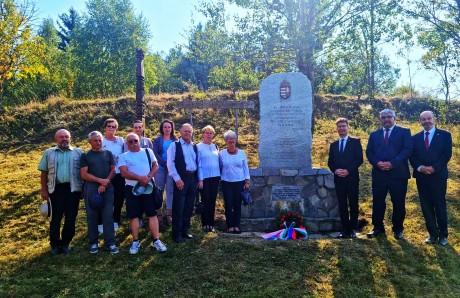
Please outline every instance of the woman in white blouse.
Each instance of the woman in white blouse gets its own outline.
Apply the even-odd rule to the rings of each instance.
[[[201,213],[202,228],[204,232],[214,232],[214,217],[216,201],[218,191],[218,187],[220,179],[219,152],[218,147],[212,141],[215,135],[215,131],[213,127],[208,125],[202,129],[203,141],[197,145],[198,153],[198,188],[201,189],[201,199],[204,206],[202,214]]]
[[[236,148],[236,133],[230,130],[224,133],[224,138],[227,148],[221,151],[219,154],[221,169],[221,174],[222,188],[224,196],[226,223],[227,221],[228,232],[231,233],[240,234],[241,232],[240,228],[239,228],[241,216],[242,193],[243,189],[249,189],[249,182],[250,180],[248,164],[246,155],[244,151]]]
[[[125,143],[123,138],[115,135],[119,126],[117,120],[113,118],[107,118],[104,123],[104,128],[105,134],[102,143],[103,149],[108,150],[112,152],[114,159],[116,165],[119,157],[124,151],[124,145]],[[115,177],[113,178],[111,182],[114,188],[114,210],[113,214],[114,220],[114,230],[117,231],[121,222],[121,213],[125,198],[125,179],[121,175],[119,169],[116,167],[115,171],[116,173]],[[103,232],[102,220],[100,216],[98,226],[99,233]]]

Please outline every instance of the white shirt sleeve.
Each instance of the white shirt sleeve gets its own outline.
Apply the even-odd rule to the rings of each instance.
[[[175,182],[176,182],[182,179],[181,178],[177,172],[177,170],[175,166],[175,162],[174,162],[176,151],[176,145],[174,141],[169,147],[167,151],[167,166],[170,178],[171,176]]]

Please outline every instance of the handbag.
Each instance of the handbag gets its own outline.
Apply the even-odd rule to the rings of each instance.
[[[161,189],[157,186],[155,181],[152,177],[153,188],[152,195],[154,201],[154,205],[156,210],[161,208],[163,204],[163,197]],[[148,149],[145,149],[146,154],[148,159],[149,165],[150,171],[151,169],[151,159],[149,154]]]
[[[253,204],[253,201],[250,194],[250,190],[248,189],[243,189],[243,190],[241,194],[242,198],[242,202],[245,206]]]

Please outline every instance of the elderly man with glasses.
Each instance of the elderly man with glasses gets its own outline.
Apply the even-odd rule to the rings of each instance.
[[[130,221],[130,225],[133,242],[129,252],[131,254],[137,254],[140,247],[139,236],[139,215],[141,211],[145,213],[148,218],[148,226],[154,239],[151,245],[159,251],[166,251],[166,247],[159,238],[159,228],[153,195],[146,190],[152,190],[152,180],[158,169],[157,161],[151,149],[147,148],[141,148],[138,135],[134,133],[130,133],[126,138],[126,142],[128,146],[129,151],[122,154],[119,159],[117,166],[121,174],[125,178],[126,184],[125,188],[126,202],[126,211]]]
[[[386,206],[386,197],[389,192],[393,206],[392,222],[393,226],[393,232],[395,239],[399,240],[403,238],[403,224],[406,212],[405,207],[405,200],[408,182],[410,175],[408,164],[408,159],[412,151],[412,142],[410,129],[400,127],[395,125],[395,120],[396,116],[394,111],[390,109],[385,109],[380,112],[380,123],[382,127],[371,133],[369,139],[366,150],[366,155],[368,160],[372,166],[372,190],[373,200],[372,215],[373,231],[367,234],[367,237],[372,238],[380,234],[385,234],[384,223],[384,218]]]

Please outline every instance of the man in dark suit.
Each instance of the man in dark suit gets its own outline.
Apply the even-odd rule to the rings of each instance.
[[[392,221],[394,237],[399,240],[403,238],[403,222],[406,214],[405,205],[405,200],[408,182],[410,175],[408,164],[408,159],[412,151],[412,143],[410,130],[395,125],[395,112],[390,109],[385,109],[380,112],[380,122],[383,127],[371,133],[366,150],[366,155],[368,160],[372,166],[372,189],[373,199],[372,222],[374,226],[374,230],[366,235],[370,238],[386,233],[383,224],[386,206],[385,200],[388,192],[390,193],[391,200],[393,207]]]
[[[359,209],[358,205],[359,193],[359,175],[358,168],[363,162],[363,153],[361,143],[359,139],[353,138],[348,135],[349,126],[347,118],[339,118],[336,122],[336,128],[339,135],[340,139],[334,142],[330,146],[328,164],[330,169],[334,174],[335,187],[339,205],[339,211],[342,227],[342,232],[338,238],[356,238],[356,230],[357,226]],[[349,206],[350,212],[348,210]]]
[[[430,236],[424,242],[430,244],[436,243],[439,237],[439,243],[443,246],[447,245],[448,230],[447,227],[447,212],[445,195],[447,188],[448,169],[447,165],[452,155],[452,138],[450,133],[435,127],[435,118],[433,112],[429,111],[425,111],[420,114],[419,120],[424,129],[412,137],[413,145],[413,152],[410,158],[410,163],[414,169],[413,176],[416,180],[417,187],[419,194],[422,212],[426,222],[426,226]]]

